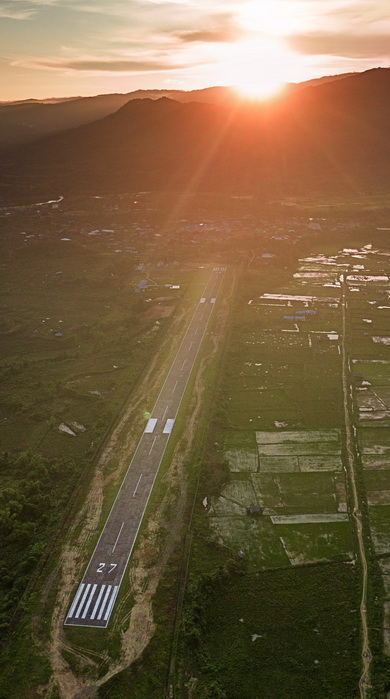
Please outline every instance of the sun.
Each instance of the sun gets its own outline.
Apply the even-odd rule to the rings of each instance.
[[[262,80],[258,82],[243,82],[234,86],[235,91],[242,97],[251,100],[265,100],[270,99],[280,93],[286,84],[282,81],[277,79],[274,80],[270,79],[268,80]]]
[[[286,76],[286,68],[291,62],[291,53],[286,50],[282,40],[276,38],[262,37],[258,39],[249,39],[237,42],[234,48],[234,64],[231,71],[232,81],[237,92],[243,97],[249,99],[265,100],[279,93],[287,81]]]

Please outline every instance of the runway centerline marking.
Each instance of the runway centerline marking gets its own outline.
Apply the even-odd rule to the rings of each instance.
[[[178,383],[178,380],[176,380],[174,387],[172,391],[172,393],[174,393]]]
[[[155,444],[156,440],[157,437],[155,436],[153,440],[152,444],[148,453],[150,454],[148,455],[150,455],[152,451]]]
[[[132,497],[135,497],[137,491],[141,480],[143,475],[142,472],[139,477],[138,481],[133,493]]]
[[[168,405],[167,405],[164,411],[162,418],[163,421],[164,419],[168,409]]]
[[[185,359],[182,365],[181,370],[183,370],[185,365],[187,361],[187,359]]]
[[[111,552],[112,553],[114,552],[119,539],[124,525],[124,521],[121,526],[115,542]]]

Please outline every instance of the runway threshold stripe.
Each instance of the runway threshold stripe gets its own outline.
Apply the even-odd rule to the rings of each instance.
[[[112,587],[110,584],[107,588],[104,598],[97,615],[97,620],[101,620],[103,615],[106,604],[111,591]]]
[[[80,603],[76,613],[74,615],[76,619],[79,617],[86,598],[88,594],[88,592],[91,586],[91,583],[88,583],[85,589]]]
[[[119,589],[119,586],[115,586],[105,614],[104,617],[104,621],[108,621],[109,618],[114,604],[116,599],[117,594]]]
[[[84,583],[81,583],[76,594],[68,614],[68,618],[72,617],[73,615],[74,610],[78,602],[80,596],[82,592],[85,585]]]
[[[88,611],[90,606],[97,587],[97,584],[93,584],[91,592],[89,597],[84,608],[81,618],[84,619],[86,618]]]
[[[90,618],[93,620],[95,619],[96,613],[100,603],[100,601],[106,586],[107,585],[103,584],[100,591],[92,613]]]

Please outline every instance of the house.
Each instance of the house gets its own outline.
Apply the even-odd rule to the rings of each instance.
[[[256,517],[260,516],[263,514],[262,510],[259,506],[255,505],[252,505],[248,507],[246,511],[248,516]]]

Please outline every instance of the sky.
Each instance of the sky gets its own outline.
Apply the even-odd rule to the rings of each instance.
[[[0,0],[0,101],[110,93],[125,93],[142,88],[191,90],[216,85],[235,85],[248,94],[266,96],[285,82],[297,82],[321,76],[390,66],[390,21],[389,0]]]

